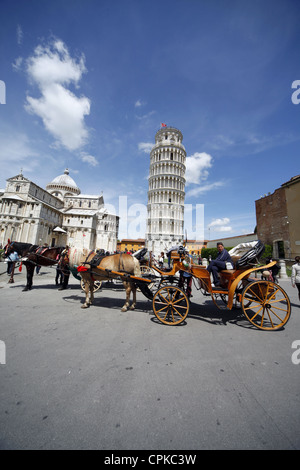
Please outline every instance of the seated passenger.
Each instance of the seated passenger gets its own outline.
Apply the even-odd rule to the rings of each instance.
[[[227,268],[227,263],[231,263],[231,270],[233,267],[233,263],[231,258],[228,252],[224,247],[222,242],[218,242],[217,244],[217,248],[219,253],[216,259],[211,261],[207,269],[211,274],[212,272],[214,286],[216,287],[220,286],[219,275],[218,277],[218,272]]]

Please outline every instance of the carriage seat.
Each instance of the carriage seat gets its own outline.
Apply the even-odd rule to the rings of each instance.
[[[231,250],[229,252],[233,262],[236,269],[245,269],[253,267],[253,265],[257,263],[259,258],[264,253],[265,247],[263,243],[259,240],[255,242],[243,243],[238,245]]]
[[[146,254],[148,250],[145,247],[141,249],[134,253],[132,256],[136,258],[141,262],[142,261],[144,261],[144,257]]]
[[[228,270],[226,270],[228,269],[224,270],[219,271],[225,274],[231,274],[235,273],[236,269],[232,269]]]

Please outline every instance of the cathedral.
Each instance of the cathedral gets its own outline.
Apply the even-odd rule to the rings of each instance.
[[[119,217],[111,213],[105,208],[103,196],[89,195],[82,194],[76,183],[69,175],[68,168],[63,174],[58,176],[43,189],[28,179],[22,173],[8,179],[5,190],[0,190],[0,244],[5,245],[8,239],[32,244],[41,245],[46,243],[50,246],[75,246],[79,248],[86,248],[90,250],[101,249],[112,252],[116,251],[119,225]]]

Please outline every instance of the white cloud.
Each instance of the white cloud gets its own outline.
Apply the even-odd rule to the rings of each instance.
[[[228,225],[230,223],[230,219],[225,217],[223,218],[219,218],[212,221],[208,226],[208,228],[212,228],[217,232],[228,232],[232,231],[232,227]]]
[[[95,157],[90,155],[85,154],[81,154],[81,160],[84,162],[88,163],[89,165],[94,167],[98,165],[99,163]]]
[[[40,163],[41,157],[40,153],[34,148],[26,134],[22,133],[12,132],[0,132],[0,160],[1,172],[0,177],[4,179],[4,175],[8,175],[10,177],[20,173],[21,168],[23,169],[23,173],[29,173],[36,170]],[[5,184],[1,181],[1,187]],[[45,153],[42,157],[45,158]]]
[[[208,183],[203,185],[203,184],[196,187],[187,191],[186,194],[186,198],[193,197],[195,197],[201,194],[203,194],[209,191],[213,190],[218,189],[224,186],[225,183],[221,181],[216,181],[218,182]]]
[[[68,84],[72,82],[77,83],[79,82],[86,70],[84,62],[84,56],[81,56],[77,61],[71,57],[65,44],[60,40],[52,40],[48,46],[44,46],[40,45],[35,48],[34,55],[27,60],[27,70],[31,78],[42,88],[48,84],[55,83]]]
[[[6,163],[9,164],[13,162],[22,162],[28,159],[32,159],[34,157],[38,157],[39,153],[32,148],[28,138],[26,134],[20,133],[14,133],[7,136],[3,132],[0,136],[0,158],[1,166]]]
[[[54,40],[47,46],[38,46],[35,50],[33,56],[27,60],[27,72],[31,81],[38,85],[41,94],[40,98],[27,97],[26,111],[38,115],[42,120],[45,127],[50,134],[61,144],[69,150],[74,150],[79,148],[86,143],[88,132],[84,122],[84,117],[90,113],[90,100],[84,96],[78,97],[71,91],[66,86],[72,83],[77,87],[79,82],[86,70],[83,56],[77,60],[73,59],[70,55],[66,46],[61,40]]]
[[[150,153],[152,149],[154,144],[152,143],[142,142],[138,144],[138,149],[144,152],[145,153],[149,154]]]
[[[136,114],[136,118],[139,120],[147,120],[157,112],[154,110],[151,111],[141,116],[137,116]]]
[[[23,31],[20,25],[17,26],[17,31],[16,33],[17,37],[17,41],[18,45],[21,45],[23,41]]]
[[[186,158],[186,176],[185,174],[187,184],[192,184],[190,183],[199,184],[203,181],[206,180],[209,174],[208,169],[212,167],[212,156],[204,152],[200,153],[197,152],[192,155]]]
[[[186,171],[185,176],[187,185],[197,185],[186,191],[186,198],[196,197],[209,191],[215,190],[220,188],[226,184],[222,181],[217,181],[210,183],[206,182],[209,176],[209,170],[213,165],[213,159],[211,155],[204,152],[195,152],[194,154],[186,158]]]
[[[135,103],[134,107],[135,106],[136,107],[140,107],[144,105],[146,103],[143,103],[139,98]]]
[[[219,227],[217,231],[222,232],[228,232],[232,231],[232,227],[230,226],[223,226]]]
[[[15,71],[17,71],[21,70],[22,65],[23,61],[23,58],[21,57],[19,57],[15,59],[14,63],[12,63],[12,66]]]
[[[219,218],[212,221],[208,226],[209,227],[221,226],[225,224],[228,224],[230,221],[230,219],[225,217],[226,218]]]

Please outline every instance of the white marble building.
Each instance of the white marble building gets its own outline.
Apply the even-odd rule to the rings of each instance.
[[[46,243],[50,246],[67,244],[71,246],[84,247],[88,249],[102,249],[112,252],[116,250],[119,224],[119,217],[108,212],[104,205],[103,195],[98,196],[82,194],[75,182],[69,175],[67,168],[64,173],[60,175],[47,185],[45,190],[23,176],[22,172],[18,175],[8,179],[5,190],[0,191],[0,244],[5,245],[8,239],[40,245]]]
[[[150,157],[149,185],[147,210],[148,214],[146,232],[146,247],[157,256],[161,251],[165,251],[172,246],[181,244],[184,239],[184,211],[185,189],[186,152],[182,142],[183,137],[181,132],[177,129],[172,127],[163,127],[155,134],[155,144],[151,150]]]

